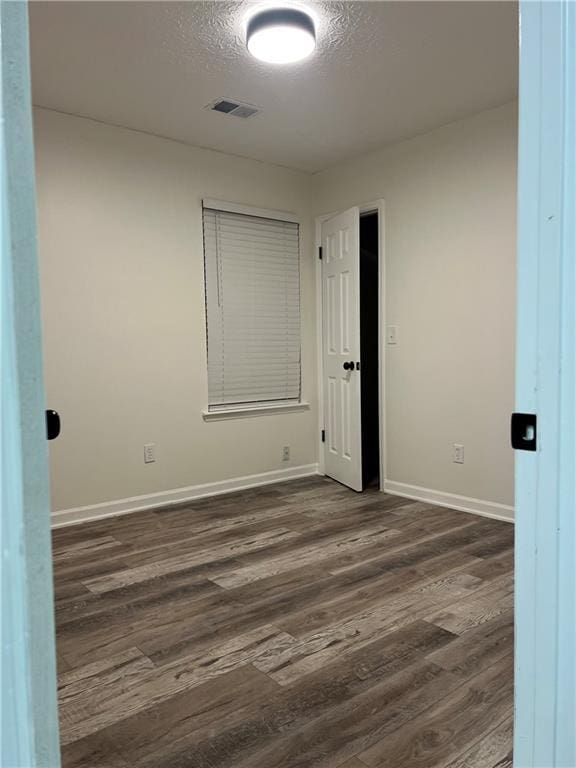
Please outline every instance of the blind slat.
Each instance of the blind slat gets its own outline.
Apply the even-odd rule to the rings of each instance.
[[[296,223],[266,219],[240,214],[205,209],[203,213],[207,320],[209,406],[221,407],[281,401],[299,402],[301,384],[299,266],[299,229]]]

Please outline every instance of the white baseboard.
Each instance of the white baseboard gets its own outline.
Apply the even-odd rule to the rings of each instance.
[[[507,522],[514,522],[514,507],[502,504],[454,494],[442,492],[389,480],[385,480],[383,490],[387,493],[419,501],[433,504]]]
[[[225,480],[123,499],[52,512],[52,527],[57,528],[82,522],[86,522],[148,509],[169,506],[205,497],[213,496],[318,474],[318,464],[310,464]]]

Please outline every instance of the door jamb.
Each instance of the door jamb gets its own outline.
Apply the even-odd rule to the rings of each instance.
[[[41,324],[36,235],[36,222],[28,15],[28,4],[24,2],[1,2],[0,7],[0,111],[2,115],[0,130],[0,192],[2,209],[0,213],[0,302],[3,320],[0,344],[2,355],[2,441],[0,475],[3,508],[2,523],[2,740],[0,761],[2,765],[57,768],[60,764],[57,699],[53,588],[50,531],[50,504],[41,341]]]
[[[538,416],[537,450],[516,453],[515,634],[515,686],[514,767],[571,766],[576,764],[574,661],[576,589],[574,575],[575,528],[574,515],[576,449],[574,439],[576,420],[575,395],[575,217],[576,180],[575,165],[576,7],[571,0],[556,2],[522,0],[520,7],[520,58],[517,309],[516,410]]]
[[[379,335],[379,415],[380,491],[383,491],[386,478],[386,401],[385,384],[386,356],[385,331],[386,309],[386,263],[385,240],[385,199],[379,199],[358,205],[361,214],[376,212],[378,216],[378,240],[379,300],[378,313]],[[342,211],[336,211],[317,216],[315,220],[315,248],[314,252],[316,263],[316,315],[318,426],[317,432],[318,448],[318,474],[325,474],[324,445],[321,438],[322,431],[325,427],[323,384],[323,330],[322,263],[318,256],[322,241],[322,224]]]

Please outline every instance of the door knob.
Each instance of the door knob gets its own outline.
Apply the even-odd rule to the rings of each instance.
[[[354,370],[354,365],[355,365],[353,361],[347,362],[349,361],[347,361],[343,363],[343,366],[344,370],[349,371]]]
[[[47,439],[52,440],[58,437],[60,433],[61,429],[60,417],[57,411],[51,410],[46,410],[46,421]]]

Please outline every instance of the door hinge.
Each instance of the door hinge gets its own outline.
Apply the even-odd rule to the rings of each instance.
[[[321,432],[321,440],[324,444],[325,440],[325,432],[324,428]]]
[[[319,246],[318,251],[319,259],[322,260],[323,258],[323,247],[321,246]]]
[[[537,451],[537,418],[536,414],[522,413],[513,413],[511,419],[511,443],[513,448],[518,450],[533,451]]]

